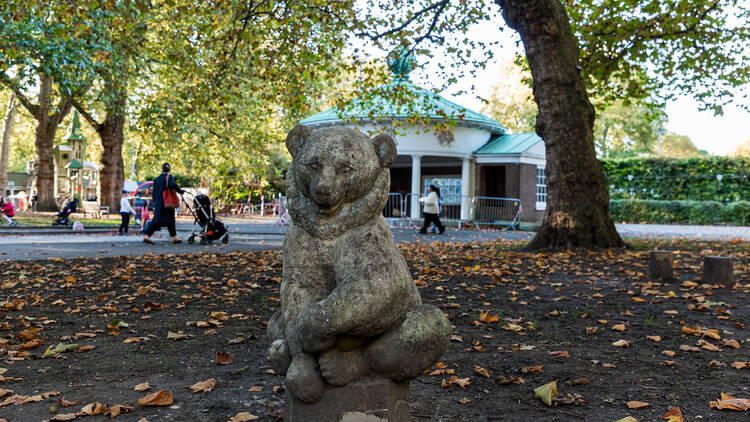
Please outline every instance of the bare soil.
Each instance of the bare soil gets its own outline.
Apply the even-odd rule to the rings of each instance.
[[[440,305],[455,326],[453,343],[438,365],[412,383],[413,421],[615,421],[630,415],[640,421],[654,421],[676,405],[690,421],[748,421],[750,412],[710,409],[709,404],[723,393],[750,399],[749,369],[734,369],[733,362],[750,362],[750,270],[746,243],[642,242],[630,250],[534,254],[512,251],[513,245],[498,243],[474,244],[439,243],[401,246],[425,302]],[[40,421],[75,412],[91,402],[132,407],[131,413],[116,417],[125,421],[225,421],[240,412],[249,412],[265,422],[283,418],[284,397],[283,378],[271,373],[264,358],[268,343],[264,324],[277,308],[282,266],[280,251],[263,251],[89,259],[4,262],[0,268],[0,369],[0,389],[13,390],[0,396],[0,417],[10,421]],[[647,277],[648,249],[656,247],[676,249],[676,279],[660,282]],[[736,281],[722,284],[700,280],[703,255],[733,255]],[[576,402],[549,407],[536,398],[533,389],[555,380],[560,394]],[[137,400],[162,388],[173,394],[172,406],[138,407]],[[211,392],[193,393],[187,386],[212,378],[217,382]],[[78,349],[45,355],[47,348],[62,344],[78,344]],[[216,363],[217,352],[227,352],[235,362],[223,365]],[[627,401],[647,402],[649,407],[636,410],[627,408]],[[79,416],[76,420],[109,420],[107,416]],[[133,387],[147,381],[151,389],[140,392]],[[628,341],[628,348],[612,346],[618,339]]]

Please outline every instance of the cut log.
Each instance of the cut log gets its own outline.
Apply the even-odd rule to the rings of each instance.
[[[652,279],[663,280],[667,280],[673,278],[673,273],[674,259],[672,251],[654,250],[650,252],[649,268],[648,266],[649,275]]]
[[[705,283],[716,283],[720,284],[725,283],[730,283],[733,279],[733,265],[731,257],[719,256],[706,256],[704,258],[702,282]]]

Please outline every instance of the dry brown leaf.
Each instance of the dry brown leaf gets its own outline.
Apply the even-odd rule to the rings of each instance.
[[[141,383],[135,386],[134,389],[136,391],[145,391],[151,388],[148,382],[144,382],[146,383]]]
[[[611,330],[621,332],[625,331],[626,328],[624,324],[616,324],[618,325],[613,325],[611,328]]]
[[[77,418],[77,414],[73,413],[67,413],[65,414],[58,414],[51,418],[50,421],[71,421],[76,419]]]
[[[628,401],[626,404],[628,408],[633,409],[639,409],[644,408],[650,406],[650,404],[646,402],[636,401]]]
[[[106,406],[105,406],[98,402],[93,402],[83,407],[81,410],[84,414],[91,416],[97,415],[101,413],[107,409]]]
[[[662,354],[670,358],[675,356],[677,354],[673,351],[669,350],[666,350],[662,351]]]
[[[488,323],[499,322],[499,315],[490,316],[489,312],[484,312],[480,311],[480,316],[479,320]]]
[[[58,400],[58,404],[62,407],[70,407],[78,403],[78,401],[71,401],[67,400],[63,397]],[[0,397],[2,396],[0,393]]]
[[[491,377],[490,376],[488,372],[485,368],[482,367],[477,365],[474,369],[476,373],[481,375],[487,378]]]
[[[543,365],[537,365],[535,366],[526,366],[521,368],[521,372],[525,374],[525,373],[540,372],[542,371]]]
[[[686,345],[680,345],[679,350],[683,351],[698,352],[701,350],[697,347]]]
[[[142,398],[138,400],[137,404],[140,406],[170,406],[173,402],[173,397],[171,393],[165,390],[160,390]]]
[[[259,416],[257,416],[253,415],[248,412],[240,412],[234,416],[229,419],[228,422],[245,422],[259,419]]]
[[[730,410],[743,411],[750,409],[750,399],[742,398],[738,398],[730,396],[722,392],[721,394],[721,398],[711,402],[709,407],[714,408]]]
[[[216,382],[214,378],[210,378],[210,379],[203,381],[198,382],[189,387],[194,393],[201,392],[210,392],[215,386]]]
[[[525,380],[524,379],[520,377],[516,377],[506,378],[504,376],[500,376],[499,378],[498,376],[498,383],[502,385],[519,384],[524,384]]]
[[[217,351],[216,356],[216,364],[221,365],[229,365],[234,363],[234,360],[232,356],[225,352],[219,351]]]
[[[550,356],[557,357],[569,358],[569,352],[567,351],[553,351],[548,353]]]
[[[661,419],[664,419],[668,422],[684,422],[683,415],[680,408],[675,406],[671,408],[665,413],[661,415]]]
[[[612,345],[613,346],[615,347],[626,348],[630,347],[630,343],[628,341],[621,339],[620,340],[613,342]]]
[[[738,341],[734,339],[725,339],[723,342],[724,346],[732,347],[732,348],[736,349],[740,349],[740,345]]]
[[[661,341],[661,337],[659,336],[646,336],[647,339],[657,342],[659,342]]]
[[[132,407],[121,405],[118,404],[111,407],[108,412],[104,413],[107,414],[110,418],[114,418],[117,416],[121,414],[126,414],[130,413],[133,409]]]
[[[251,386],[248,391],[257,392],[262,391],[263,389],[263,387],[257,386]]]
[[[462,404],[466,404],[471,402],[471,400],[465,397],[463,397],[457,401]]]
[[[738,361],[733,363],[732,362],[731,366],[736,369],[750,369],[750,362],[746,362]]]

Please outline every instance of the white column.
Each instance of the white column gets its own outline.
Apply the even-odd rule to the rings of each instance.
[[[420,218],[420,204],[418,200],[422,192],[421,181],[421,155],[412,155],[412,166],[411,189],[412,196],[411,201],[411,209],[410,216],[412,219],[416,219]]]
[[[461,184],[461,205],[460,216],[461,220],[466,220],[470,219],[470,202],[469,198],[470,194],[470,186],[471,158],[464,158],[462,161]]]

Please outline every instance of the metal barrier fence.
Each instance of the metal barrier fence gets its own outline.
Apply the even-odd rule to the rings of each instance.
[[[519,221],[522,208],[519,198],[471,197],[456,195],[446,195],[440,198],[439,207],[439,215],[442,220],[448,222],[457,222],[460,228],[462,223],[472,223],[478,226],[484,225],[507,226],[514,230]],[[395,225],[402,227],[415,227],[414,219],[423,219],[422,203],[418,200],[425,195],[411,194],[390,193],[382,214]],[[465,210],[462,214],[462,204]]]

